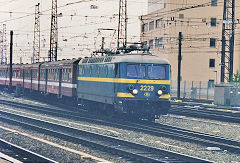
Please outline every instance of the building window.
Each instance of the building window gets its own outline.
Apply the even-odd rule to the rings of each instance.
[[[211,26],[214,27],[216,26],[216,18],[211,18]]]
[[[184,14],[179,14],[179,19],[184,19]]]
[[[214,80],[209,80],[208,83],[208,88],[214,88]]]
[[[210,68],[214,68],[215,66],[215,59],[210,59],[209,62],[209,66]]]
[[[155,41],[155,47],[162,47],[163,45],[163,38],[156,38]]]
[[[151,21],[149,24],[149,30],[153,30],[154,28],[154,21]]]
[[[142,27],[142,32],[146,32],[148,29],[148,24],[143,24]]]
[[[217,0],[211,0],[211,6],[217,6]]]
[[[142,42],[142,48],[147,48],[147,41],[143,41],[145,42]]]
[[[163,23],[163,19],[161,18],[162,19],[157,19],[156,22],[156,28],[159,28],[164,26]]]
[[[210,47],[216,47],[216,39],[214,38],[210,38]]]
[[[153,47],[153,40],[150,40],[149,43],[149,48],[152,49]]]

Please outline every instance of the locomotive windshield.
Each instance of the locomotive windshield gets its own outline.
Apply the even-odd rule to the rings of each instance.
[[[146,73],[145,66],[143,66],[139,64],[130,64],[132,65],[127,65],[127,77],[140,78],[146,77],[145,76],[145,71]]]
[[[127,65],[127,77],[132,78],[144,78],[146,77],[150,79],[161,79],[159,80],[165,79],[167,78],[166,73],[166,66],[164,65],[160,65],[146,64],[148,65],[140,64],[131,64]]]
[[[148,66],[148,77],[151,79],[166,79],[166,70],[165,66],[157,65],[159,66],[155,66],[151,65],[153,66]]]

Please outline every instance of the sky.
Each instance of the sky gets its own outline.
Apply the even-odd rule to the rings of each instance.
[[[58,13],[62,13],[62,17],[58,17],[58,59],[77,58],[91,55],[91,52],[100,48],[102,37],[105,37],[105,48],[115,48],[117,35],[118,16],[119,0],[58,0]],[[24,63],[30,63],[33,54],[34,20],[35,5],[40,2],[40,10],[41,14],[40,19],[41,39],[41,52],[40,50],[41,61],[47,59],[49,47],[50,29],[50,21],[52,2],[51,0],[0,0],[0,30],[1,32],[4,24],[6,24],[7,32],[7,41],[9,45],[9,34],[12,29],[14,33],[13,42],[14,40],[14,54],[13,58],[14,63],[20,63],[21,60]],[[140,21],[138,17],[147,13],[147,0],[128,0],[128,42],[135,42],[140,40]],[[97,9],[91,9],[91,6],[97,6]],[[7,50],[7,55],[9,55],[9,50]],[[107,28],[112,30],[103,30]]]

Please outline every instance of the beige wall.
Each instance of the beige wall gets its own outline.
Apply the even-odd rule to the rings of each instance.
[[[200,0],[196,1],[186,0],[165,0],[165,8],[149,14],[142,16],[142,24],[148,24],[153,20],[156,24],[156,20],[162,18],[164,26],[160,28],[149,29],[145,32],[141,34],[141,41],[148,41],[157,38],[162,37],[164,46],[162,47],[155,47],[151,49],[151,53],[168,58],[172,66],[172,76],[173,80],[177,80],[178,39],[179,32],[182,32],[183,36],[182,47],[182,80],[193,81],[203,81],[216,80],[216,70],[217,72],[218,80],[216,81],[220,82],[220,74],[221,52],[222,42],[221,44],[222,34],[222,29],[223,1],[218,0],[218,5],[216,6],[201,7],[180,11],[176,11],[176,9],[207,3],[212,1]],[[239,30],[239,26],[237,23],[235,34],[234,70],[235,73],[238,68],[240,71],[240,57],[239,53],[240,49]],[[210,38],[216,38],[216,47],[210,47]],[[209,59],[215,59],[215,68],[209,68]],[[211,18],[217,18],[217,23],[215,27],[210,26]],[[180,19],[178,14],[184,14],[184,18]],[[239,17],[239,13],[236,7],[236,18]],[[240,2],[236,2],[236,6],[240,6]]]

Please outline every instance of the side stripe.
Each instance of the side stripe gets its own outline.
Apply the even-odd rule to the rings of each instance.
[[[136,79],[131,79],[115,78],[101,78],[85,77],[78,77],[78,80],[81,81],[88,81],[101,82],[118,83],[130,83],[147,84],[165,84],[169,85],[170,84],[170,80],[152,80]]]

